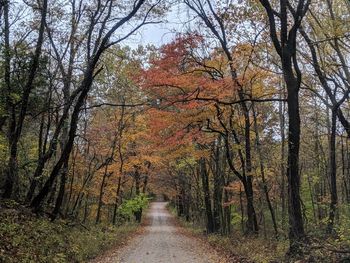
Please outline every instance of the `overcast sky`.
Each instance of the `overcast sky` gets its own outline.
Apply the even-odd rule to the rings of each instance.
[[[188,9],[184,5],[180,6],[175,6],[169,11],[164,19],[167,21],[157,24],[153,24],[147,25],[140,29],[136,35],[128,39],[128,40],[123,43],[132,47],[136,47],[139,45],[143,45],[152,44],[158,47],[162,45],[170,42],[174,37],[176,33],[181,32],[185,32],[189,25],[188,21],[189,21],[191,16],[193,19],[193,14],[188,12]]]

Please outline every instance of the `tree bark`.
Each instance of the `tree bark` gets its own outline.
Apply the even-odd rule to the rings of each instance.
[[[286,177],[285,166],[285,118],[284,113],[285,115],[285,103],[280,101],[279,106],[279,118],[280,124],[281,144],[281,162],[280,166],[281,176],[281,189],[280,193],[281,199],[281,207],[282,227],[283,229],[285,225],[286,213],[286,190],[285,179]],[[280,98],[284,97],[284,88],[280,93]]]
[[[97,210],[95,223],[97,224],[100,223],[101,213],[101,209],[103,204],[103,200],[104,190],[106,184],[106,180],[108,173],[108,165],[106,165],[105,168],[102,179],[100,187],[99,199],[98,204]]]
[[[301,83],[301,72],[299,68],[296,53],[296,45],[298,29],[301,27],[301,22],[309,8],[310,0],[298,0],[294,8],[288,0],[280,0],[280,9],[278,15],[273,8],[270,0],[259,0],[266,12],[269,21],[270,37],[276,51],[280,58],[284,80],[286,84],[287,92],[287,98],[289,125],[288,126],[288,165],[287,169],[288,189],[289,232],[290,246],[289,253],[294,254],[298,254],[305,239],[304,225],[301,207],[300,192],[299,156],[300,138],[300,124],[299,101],[299,91]],[[292,25],[289,18],[293,19]],[[278,30],[277,25],[280,27]]]
[[[206,167],[206,163],[204,157],[199,160],[200,169],[199,170],[201,176],[203,193],[204,195],[204,199],[206,218],[206,229],[208,234],[213,233],[214,231],[214,225],[212,211],[210,195],[209,184],[208,172]]]
[[[136,196],[139,196],[140,194],[140,174],[137,168],[136,169],[134,174],[135,186],[135,192]],[[142,208],[141,208],[134,212],[134,214],[136,222],[141,223],[142,213]]]
[[[277,224],[274,211],[271,200],[270,199],[268,187],[267,182],[265,176],[265,168],[264,166],[263,157],[260,145],[260,137],[258,128],[257,119],[255,108],[254,104],[252,108],[253,110],[254,128],[256,136],[256,146],[259,158],[260,168],[261,177],[262,181],[262,187],[265,197],[270,213],[275,233],[275,237],[278,238],[278,233]]]
[[[337,178],[336,171],[337,173],[336,156],[336,129],[337,111],[338,113],[337,107],[332,108],[331,127],[331,133],[330,137],[329,156],[330,162],[329,166],[330,186],[331,199],[330,206],[327,230],[328,233],[332,233],[334,229],[334,223],[337,206],[338,202],[337,189]]]
[[[299,99],[298,92],[299,88],[296,82],[286,73],[286,80],[288,92],[288,98],[287,98],[289,122],[288,129],[288,163],[287,174],[288,178],[289,210],[289,225],[290,223],[289,237],[291,241],[291,252],[298,250],[300,243],[305,236],[300,198],[300,185],[299,162],[300,133]]]

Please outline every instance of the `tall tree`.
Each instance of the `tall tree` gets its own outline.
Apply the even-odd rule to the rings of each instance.
[[[63,165],[69,158],[72,149],[75,136],[78,125],[79,113],[90,90],[93,80],[100,70],[96,71],[101,55],[111,46],[119,43],[132,34],[145,24],[149,23],[147,19],[157,3],[151,5],[147,10],[141,22],[134,28],[123,36],[115,40],[112,39],[113,32],[114,33],[132,19],[139,11],[144,4],[146,0],[138,0],[133,3],[131,10],[127,11],[127,14],[112,25],[110,29],[106,31],[107,24],[110,20],[113,8],[113,1],[109,1],[105,6],[99,6],[92,19],[87,33],[91,36],[96,33],[98,36],[95,42],[90,38],[88,38],[87,51],[87,55],[88,59],[86,67],[83,74],[83,78],[77,90],[78,94],[72,113],[70,123],[68,137],[61,154],[44,186],[30,204],[34,211],[40,209],[43,201],[50,191],[53,184],[56,178],[59,174]],[[103,27],[99,27],[101,22]]]
[[[288,194],[289,200],[288,205],[290,230],[289,228],[290,250],[291,253],[297,253],[305,237],[303,218],[301,206],[300,187],[299,160],[300,134],[300,130],[299,93],[301,84],[302,74],[299,68],[297,54],[297,34],[303,18],[307,12],[310,4],[310,0],[301,0],[294,2],[286,0],[279,1],[279,11],[275,10],[272,5],[272,1],[264,0],[260,0],[267,13],[270,30],[270,36],[276,51],[280,58],[284,80],[286,84],[287,92],[288,118],[289,122],[288,127],[288,165],[287,169],[288,187]],[[293,24],[289,25],[291,19]]]
[[[39,66],[40,59],[44,38],[46,18],[47,15],[48,1],[44,0],[42,2],[38,2],[40,13],[40,18],[41,16],[38,32],[38,37],[37,39],[34,53],[31,59],[30,66],[26,75],[26,82],[23,87],[20,97],[20,103],[18,117],[16,111],[16,104],[10,103],[11,99],[11,91],[10,74],[9,70],[10,65],[6,65],[5,79],[8,87],[8,94],[7,102],[9,103],[8,108],[11,112],[9,119],[9,149],[10,155],[7,167],[3,196],[5,198],[10,198],[18,193],[18,163],[17,159],[18,151],[18,145],[23,128],[23,124],[26,116],[29,101],[29,97],[34,87],[34,82]],[[5,56],[7,61],[6,64],[10,63],[10,59],[9,54],[10,50],[9,43],[9,23],[8,19],[9,1],[6,1],[5,6]]]
[[[244,87],[240,81],[238,75],[237,70],[235,67],[235,61],[232,55],[230,44],[227,38],[227,27],[223,18],[215,8],[210,0],[203,0],[189,1],[185,0],[186,5],[197,14],[211,32],[219,42],[222,49],[227,59],[233,86],[232,88],[237,88],[239,100],[240,100],[239,104],[243,112],[245,124],[244,131],[245,158],[246,180],[244,184],[246,191],[248,207],[248,230],[252,232],[258,232],[258,227],[254,205],[254,199],[252,171],[251,141],[250,135],[251,131],[251,124],[249,108],[248,104],[246,100],[245,91]]]

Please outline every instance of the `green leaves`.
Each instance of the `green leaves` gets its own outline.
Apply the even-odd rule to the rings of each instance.
[[[139,195],[135,197],[132,199],[126,201],[119,207],[118,211],[120,215],[129,219],[132,217],[133,213],[145,208],[148,206],[150,198],[148,197],[144,194],[139,194]]]

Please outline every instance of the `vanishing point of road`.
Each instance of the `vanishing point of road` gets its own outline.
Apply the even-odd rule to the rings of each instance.
[[[99,259],[96,263],[218,263],[223,262],[214,250],[199,240],[190,236],[185,234],[179,227],[175,225],[174,218],[166,208],[167,202],[152,202],[148,211],[146,220],[148,224],[143,234],[137,236],[129,242],[129,244],[120,250]]]

